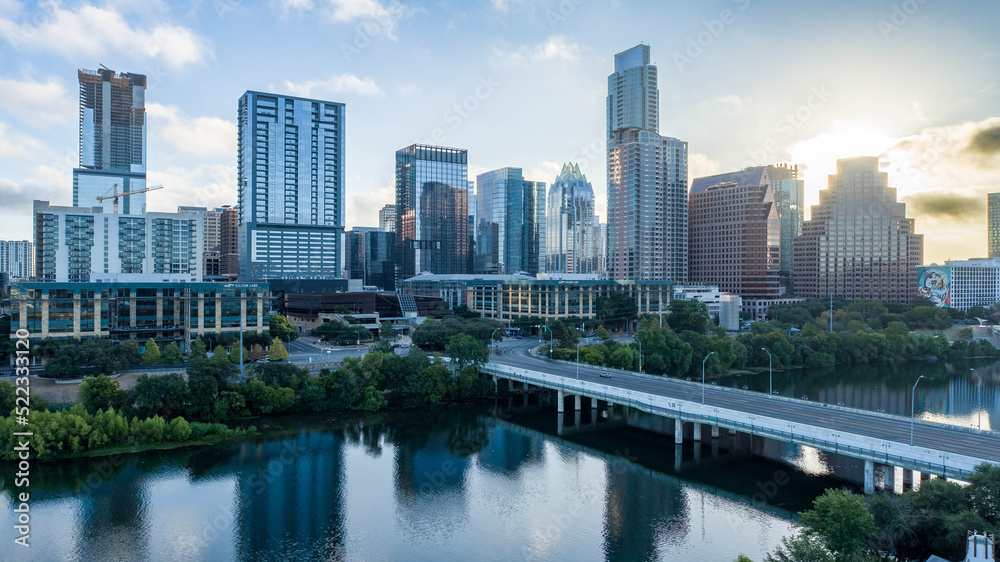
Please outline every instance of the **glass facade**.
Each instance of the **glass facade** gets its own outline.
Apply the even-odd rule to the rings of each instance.
[[[467,179],[468,158],[466,150],[422,145],[412,145],[396,152],[396,265],[399,279],[411,278],[420,272],[451,274],[468,272],[470,264],[469,199],[469,183]]]
[[[383,291],[395,291],[395,233],[380,229],[366,228],[356,228],[346,234],[348,277],[352,279],[362,280],[363,286],[370,287],[375,287]]]
[[[597,251],[594,216],[594,192],[591,184],[576,164],[564,164],[561,172],[549,189],[546,233],[547,241],[546,247],[547,257],[545,271],[555,273],[589,274],[597,272]]]
[[[475,248],[474,273],[497,274],[519,272],[538,273],[544,265],[542,261],[545,231],[545,183],[524,180],[521,168],[508,167],[480,174],[476,181]]]
[[[987,238],[988,246],[988,258],[1000,257],[1000,193],[992,193],[988,195],[988,234]]]
[[[343,179],[345,106],[341,103],[248,91],[240,98],[238,109],[238,130],[239,266],[241,279],[314,279],[341,277],[340,240],[344,226],[344,186]]]

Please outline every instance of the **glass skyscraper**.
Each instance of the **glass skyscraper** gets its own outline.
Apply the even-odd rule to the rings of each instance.
[[[383,291],[395,291],[395,233],[378,228],[357,227],[346,233],[348,278],[362,280],[363,286],[370,287],[375,287]]]
[[[146,118],[144,106],[146,75],[116,72],[103,68],[97,71],[78,70],[80,107],[79,132],[80,167],[73,170],[73,206],[88,207],[100,205],[96,197],[110,194],[116,185],[119,193],[146,188]],[[121,197],[121,210],[124,214],[145,212],[145,193]]]
[[[439,274],[464,274],[469,272],[470,260],[470,240],[469,183],[467,178],[468,160],[467,150],[415,144],[396,151],[396,255],[397,279],[401,281],[423,272]]]
[[[498,274],[522,272],[534,274],[544,270],[541,260],[543,254],[545,230],[545,183],[524,180],[522,169],[508,167],[480,174],[477,178],[476,245],[474,273]]]
[[[341,277],[341,241],[344,225],[344,131],[345,105],[341,103],[251,91],[247,91],[239,100],[238,117],[239,276],[241,280],[285,279],[327,279]]]
[[[546,245],[547,260],[545,271],[552,273],[596,273],[598,268],[597,223],[594,213],[594,192],[591,184],[580,170],[578,165],[566,163],[549,189],[547,214]],[[600,250],[603,251],[604,245],[600,244]]]
[[[659,135],[657,69],[650,61],[649,46],[639,45],[615,55],[615,72],[608,77],[607,115],[608,177],[608,272],[613,279],[686,281],[688,253],[687,142]]]

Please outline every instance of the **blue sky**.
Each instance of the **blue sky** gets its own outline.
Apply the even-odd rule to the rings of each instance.
[[[1000,191],[1000,38],[994,30],[1000,15],[999,3],[879,0],[834,2],[537,0],[431,1],[376,0],[190,1],[0,2],[0,239],[31,239],[30,200],[71,204],[71,168],[77,164],[77,68],[109,68],[148,75],[148,181],[167,187],[148,196],[149,210],[174,210],[177,205],[235,204],[236,106],[245,89],[268,90],[346,102],[347,227],[377,225],[377,209],[393,200],[393,151],[418,141],[469,149],[471,175],[503,166],[523,167],[527,178],[550,183],[564,162],[577,162],[594,185],[603,218],[606,196],[604,140],[606,84],[615,53],[641,42],[649,44],[660,74],[660,133],[689,141],[691,178],[758,163],[793,162],[803,167],[808,202],[815,203],[837,158],[877,154],[925,238],[925,262],[985,255],[985,192]]]

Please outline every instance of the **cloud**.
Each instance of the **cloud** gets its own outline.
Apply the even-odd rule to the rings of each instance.
[[[329,21],[344,23],[361,22],[366,33],[374,36],[378,35],[395,40],[394,33],[399,21],[404,17],[412,14],[415,10],[395,1],[384,2],[377,0],[320,0],[318,9]],[[278,0],[278,4],[283,18],[293,11],[302,14],[313,11],[316,7],[316,3],[312,0]]]
[[[180,153],[212,160],[234,160],[237,150],[237,128],[234,122],[213,116],[190,117],[182,112],[178,107],[149,102],[146,106],[148,116],[149,138],[149,145],[160,147],[162,141]]]
[[[66,10],[57,3],[39,5],[38,12],[20,24],[9,17],[0,17],[0,34],[16,50],[33,50],[50,52],[70,60],[97,59],[119,53],[131,54],[137,61],[161,61],[175,70],[193,64],[201,64],[214,56],[209,40],[185,27],[162,23],[150,28],[131,25],[120,13],[111,8],[101,8],[86,4]]]
[[[974,154],[991,157],[1000,156],[1000,124],[996,124],[982,129],[973,134],[966,149],[968,151]]]
[[[705,154],[694,152],[689,152],[688,161],[688,175],[690,182],[697,178],[709,176],[718,174],[722,172],[721,164],[717,161],[710,158]]]
[[[10,79],[0,79],[0,107],[5,108],[11,117],[20,121],[25,125],[36,126],[63,125],[75,122],[78,116],[76,101],[69,94],[61,82],[51,78],[42,83],[29,79],[21,81]]]
[[[979,220],[986,217],[986,197],[982,194],[967,194],[943,191],[930,191],[916,194],[902,200],[907,206],[909,215],[930,219],[947,219],[963,221]]]
[[[385,204],[395,204],[395,186],[384,186],[374,190],[347,189],[345,205],[345,228],[378,226],[378,212]],[[351,178],[354,184],[360,183],[360,178]]]
[[[720,96],[714,99],[701,102],[698,107],[715,110],[720,109],[727,114],[732,114],[737,113],[743,110],[749,101],[743,99],[739,96],[735,94],[728,94],[730,95]]]
[[[43,147],[42,143],[35,139],[19,133],[15,131],[8,131],[6,123],[0,122],[0,158],[14,158],[35,156]]]
[[[394,80],[393,86],[397,95],[401,96],[414,95],[418,95],[422,93],[422,91],[419,86],[412,82],[408,82],[402,83]]]
[[[494,9],[498,11],[506,13],[513,9],[533,11],[537,5],[537,0],[491,0]]]
[[[578,44],[569,42],[564,36],[558,35],[550,37],[543,42],[531,47],[521,47],[513,51],[504,51],[495,47],[494,52],[496,56],[495,61],[502,64],[513,65],[528,63],[536,63],[552,61],[575,62],[580,58],[585,49]]]
[[[350,73],[335,75],[323,80],[308,80],[303,82],[295,83],[286,80],[283,84],[284,91],[291,95],[305,97],[312,97],[324,94],[339,93],[354,93],[362,95],[369,95],[381,97],[385,95],[381,88],[370,77],[360,78]]]

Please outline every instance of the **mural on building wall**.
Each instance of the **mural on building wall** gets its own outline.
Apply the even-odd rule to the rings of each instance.
[[[950,307],[951,303],[950,284],[950,267],[924,267],[918,269],[918,295],[929,299],[934,304],[939,307]]]

